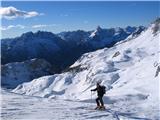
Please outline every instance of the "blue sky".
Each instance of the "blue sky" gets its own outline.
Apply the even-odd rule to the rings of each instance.
[[[2,17],[2,23],[1,27],[2,33],[2,38],[8,38],[18,36],[25,32],[31,31],[36,32],[34,31],[41,30],[50,31],[54,33],[65,31],[69,31],[76,30],[80,29],[88,31],[89,30],[93,30],[99,25],[104,28],[117,27],[135,26],[142,25],[147,26],[151,22],[157,17],[160,16],[159,8],[160,2],[107,2],[109,1],[103,2],[55,2],[51,1],[45,2],[11,2],[2,2],[2,7],[5,8],[12,6],[16,12],[21,12],[21,14],[14,16],[16,14],[9,14],[5,12]]]

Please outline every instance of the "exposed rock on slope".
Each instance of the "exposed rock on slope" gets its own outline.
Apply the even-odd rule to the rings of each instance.
[[[42,59],[34,59],[30,60],[22,62],[18,62],[6,64],[1,66],[1,82],[2,86],[4,86],[10,88],[15,88],[16,86],[25,82],[28,82],[34,79],[35,78],[36,78],[47,75],[51,74],[55,74],[53,73],[53,69],[51,65],[51,64],[46,61]]]

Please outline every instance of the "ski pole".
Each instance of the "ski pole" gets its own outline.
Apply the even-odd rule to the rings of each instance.
[[[159,66],[160,64],[160,62],[159,64],[156,60],[153,65],[155,67]]]
[[[92,90],[91,92],[91,101],[92,99]]]

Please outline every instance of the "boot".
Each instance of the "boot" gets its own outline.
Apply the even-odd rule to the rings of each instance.
[[[95,109],[95,110],[100,109],[100,106],[97,106]]]
[[[105,106],[100,106],[99,110],[100,109],[101,110],[105,110],[106,109]]]

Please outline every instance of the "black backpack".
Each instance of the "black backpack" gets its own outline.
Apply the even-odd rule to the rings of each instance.
[[[102,86],[102,93],[105,94],[106,92],[106,87],[104,86]]]

